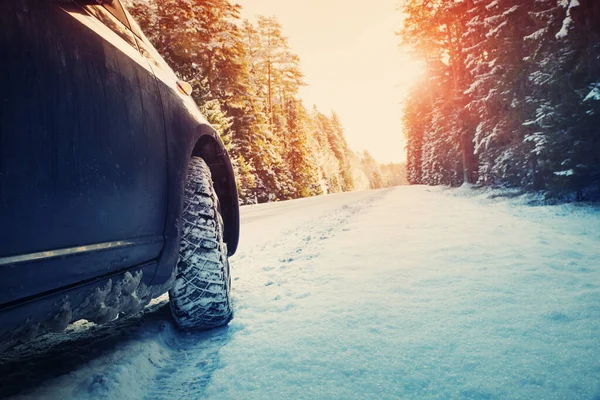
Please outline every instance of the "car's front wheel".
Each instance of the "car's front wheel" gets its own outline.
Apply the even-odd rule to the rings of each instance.
[[[183,329],[209,329],[227,324],[232,318],[230,291],[230,273],[226,245],[223,240],[223,222],[220,214],[218,198],[214,190],[209,168],[201,158],[193,157],[189,163],[188,177],[185,186],[185,199],[181,222],[182,226],[182,234],[179,259],[176,272],[176,280],[174,286],[169,292],[171,312],[178,326]]]

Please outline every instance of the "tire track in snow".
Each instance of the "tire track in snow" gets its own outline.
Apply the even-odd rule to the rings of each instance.
[[[113,393],[115,397],[124,389],[127,393],[138,393],[147,380],[153,379],[154,364],[163,358],[161,352],[163,339],[174,329],[169,326],[170,315],[164,296],[156,300],[139,315],[97,326],[86,321],[80,321],[70,326],[64,334],[47,334],[25,345],[18,346],[3,353],[0,358],[0,398],[25,399],[48,399],[69,398],[88,399],[105,398],[106,393]]]
[[[327,270],[311,268],[322,250],[327,244],[328,239],[343,231],[348,220],[358,213],[365,212],[388,193],[390,188],[373,192],[367,197],[354,202],[346,202],[325,215],[318,215],[313,219],[283,232],[278,239],[271,240],[259,246],[252,247],[235,258],[232,265],[234,279],[237,283],[237,296],[234,292],[234,301],[241,314],[244,309],[254,307],[245,300],[247,294],[255,294],[258,289],[268,296],[273,295],[273,309],[264,312],[287,310],[294,307],[294,301],[310,296],[309,292],[299,289],[306,285],[325,284],[331,277]]]
[[[247,294],[260,290],[263,294],[272,298],[270,310],[264,310],[265,313],[284,311],[293,307],[293,302],[311,295],[304,291],[296,293],[287,284],[294,286],[296,279],[307,280],[319,279],[323,281],[324,277],[314,277],[312,268],[304,268],[301,264],[318,257],[320,249],[325,246],[328,239],[344,229],[346,222],[356,214],[365,211],[384,196],[389,190],[380,190],[355,202],[345,203],[327,215],[319,215],[310,221],[285,231],[276,239],[241,251],[232,260],[234,318],[228,327],[203,333],[192,333],[172,344],[173,352],[168,362],[169,366],[160,372],[145,396],[146,399],[169,399],[202,398],[213,372],[224,367],[218,356],[219,351],[238,334],[243,334],[248,327],[244,314],[253,314],[257,312],[255,305],[245,299]],[[290,274],[291,268],[295,268],[294,273]]]
[[[232,332],[227,326],[204,332],[193,332],[179,333],[169,344],[171,354],[168,360],[160,366],[160,370],[149,386],[144,398],[149,400],[168,399],[178,399],[201,398],[214,371],[220,367],[218,352],[231,338]]]

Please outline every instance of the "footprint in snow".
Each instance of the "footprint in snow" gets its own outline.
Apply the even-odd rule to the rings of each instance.
[[[554,322],[557,322],[564,323],[573,321],[573,318],[572,318],[566,314],[560,312],[554,311],[553,311],[548,314],[547,314],[546,318]]]

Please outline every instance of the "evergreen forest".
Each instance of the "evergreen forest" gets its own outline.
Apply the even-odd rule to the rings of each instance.
[[[522,188],[572,200],[598,200],[600,191],[600,0],[401,0],[399,8],[406,17],[398,36],[402,44],[410,47],[414,55],[423,61],[425,70],[421,82],[413,87],[404,105],[403,119],[407,148],[407,178],[412,184],[449,185],[475,184],[479,186]]]

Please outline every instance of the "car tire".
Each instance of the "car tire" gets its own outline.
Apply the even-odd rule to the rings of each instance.
[[[173,288],[169,291],[170,307],[176,324],[182,329],[208,329],[225,325],[233,318],[230,295],[231,278],[226,245],[223,240],[223,227],[218,198],[214,190],[210,170],[202,158],[192,157],[189,163],[185,192],[184,204],[181,221],[182,229],[179,261],[176,267],[176,278]]]

